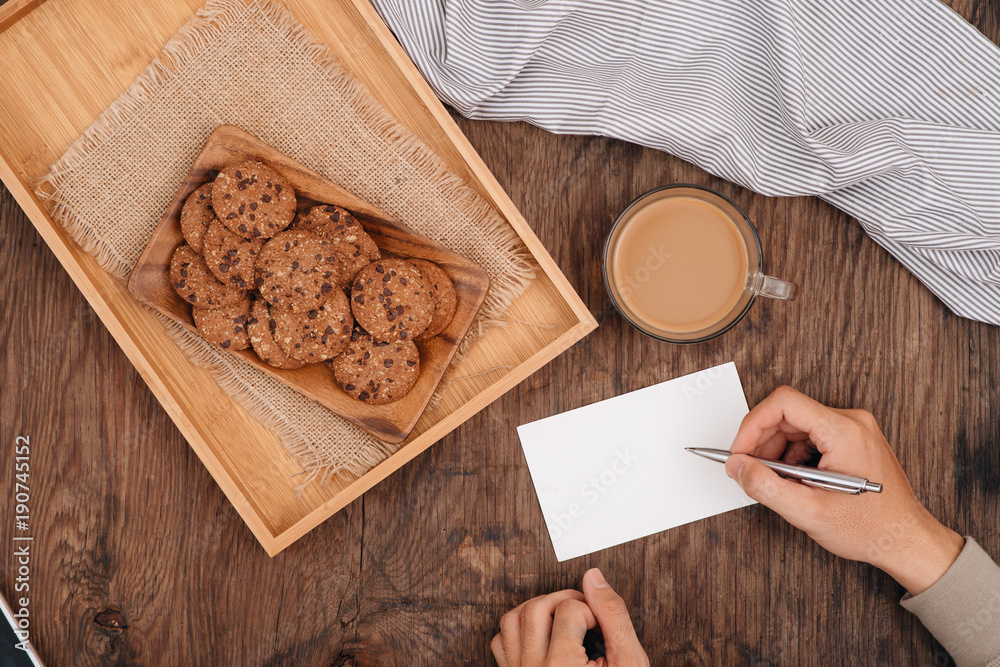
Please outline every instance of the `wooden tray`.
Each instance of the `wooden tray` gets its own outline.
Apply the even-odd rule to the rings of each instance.
[[[224,125],[212,133],[132,271],[127,288],[137,299],[197,334],[189,306],[170,285],[169,269],[174,250],[184,242],[179,223],[181,209],[188,196],[201,185],[215,178],[225,165],[250,159],[262,161],[276,169],[295,188],[298,212],[320,204],[336,204],[352,212],[380,249],[398,256],[426,259],[440,266],[451,278],[458,296],[455,317],[442,334],[427,341],[417,343],[420,351],[420,375],[415,385],[402,399],[386,405],[369,405],[350,396],[340,389],[330,368],[325,364],[309,364],[297,370],[282,370],[264,363],[250,350],[232,352],[292,388],[333,411],[383,441],[397,443],[405,439],[426,407],[469,329],[488,291],[490,278],[477,264],[420,235],[375,207],[296,162],[237,127]]]
[[[169,338],[152,313],[133,298],[124,284],[103,271],[51,218],[30,188],[80,135],[128,87],[202,4],[203,0],[13,0],[0,8],[0,151],[0,177],[6,185],[261,544],[270,555],[278,553],[437,441],[595,328],[594,318],[367,0],[286,0],[287,7],[369,90],[373,96],[499,212],[523,240],[535,260],[536,279],[511,306],[509,325],[490,331],[459,365],[460,380],[450,384],[438,405],[426,410],[397,452],[358,479],[312,484],[296,495],[299,468],[277,438],[232,401],[204,369],[194,366]],[[519,321],[549,325],[531,327]]]

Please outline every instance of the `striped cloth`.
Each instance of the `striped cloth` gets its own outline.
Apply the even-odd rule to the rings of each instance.
[[[553,132],[607,135],[669,152],[729,180],[770,196],[816,195],[857,218],[868,234],[895,256],[957,314],[998,325],[1000,315],[1000,50],[938,0],[872,0],[842,2],[793,0],[374,0],[374,4],[437,94],[464,115],[479,119],[530,122]]]

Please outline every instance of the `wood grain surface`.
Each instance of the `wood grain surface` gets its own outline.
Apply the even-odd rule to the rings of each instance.
[[[212,665],[410,665],[491,664],[488,645],[502,613],[531,596],[577,585],[586,568],[598,565],[626,600],[654,665],[948,664],[949,658],[918,621],[897,605],[902,589],[875,568],[832,557],[765,508],[742,509],[562,564],[556,563],[517,438],[516,425],[734,359],[751,405],[785,382],[829,404],[869,408],[878,418],[919,496],[938,517],[1000,558],[1000,328],[957,318],[844,214],[814,199],[774,199],[753,194],[661,153],[605,138],[555,136],[524,125],[458,121],[599,321],[599,329],[274,559],[268,557],[9,194],[0,189],[0,346],[0,481],[0,593],[13,597],[14,440],[31,437],[31,632],[48,665],[173,664]],[[716,187],[743,207],[758,226],[768,272],[800,283],[801,297],[794,303],[759,302],[740,325],[715,341],[683,348],[650,340],[627,328],[604,294],[597,257],[614,215],[638,194],[661,184],[685,181]],[[963,1],[952,6],[994,40],[1000,39],[997,3]]]

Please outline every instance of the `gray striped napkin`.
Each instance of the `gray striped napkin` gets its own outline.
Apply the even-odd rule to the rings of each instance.
[[[1000,49],[938,0],[868,0],[864,2],[785,0],[374,0],[374,4],[439,96],[467,117],[492,120],[524,120],[554,132],[605,135],[667,151],[757,192],[774,196],[816,195],[856,217],[870,236],[887,249],[959,315],[998,325],[1000,315]]]

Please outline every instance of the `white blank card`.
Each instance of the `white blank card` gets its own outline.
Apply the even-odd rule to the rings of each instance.
[[[734,363],[729,363],[517,427],[521,443],[558,561],[562,561],[754,503],[725,473],[723,465],[686,452],[684,447],[708,447],[728,450],[748,407]]]

